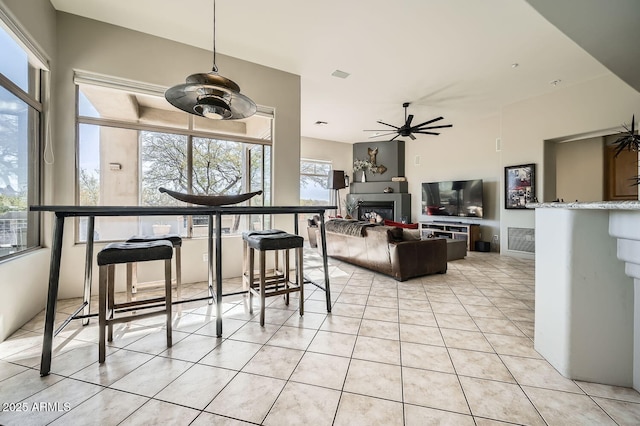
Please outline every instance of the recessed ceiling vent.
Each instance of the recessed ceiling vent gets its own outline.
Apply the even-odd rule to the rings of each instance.
[[[331,75],[338,78],[346,79],[350,74],[346,72],[339,70],[335,70]]]

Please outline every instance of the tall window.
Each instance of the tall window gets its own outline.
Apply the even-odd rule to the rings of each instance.
[[[332,168],[331,162],[325,161],[305,159],[301,159],[300,168],[300,205],[326,205],[330,203],[331,194],[328,188],[328,178]]]
[[[79,77],[78,92],[79,156],[78,183],[78,204],[86,205],[185,205],[160,191],[159,187],[190,194],[224,195],[263,190],[263,195],[249,200],[249,205],[269,205],[272,114],[266,110],[244,120],[230,121],[215,121],[194,116],[175,109],[160,94],[136,92],[134,88],[106,87],[84,83]],[[209,217],[167,216],[163,217],[118,218],[97,218],[94,238],[98,240],[114,240],[126,238],[137,233],[150,234],[177,233],[186,237],[206,236]],[[236,233],[245,229],[263,228],[269,218],[238,216],[223,216],[222,229],[223,233]],[[85,241],[86,227],[81,223],[79,229],[79,241]]]
[[[40,200],[41,132],[42,113],[41,94],[43,87],[41,83],[41,75],[44,69],[43,62],[37,59],[36,55],[23,47],[18,34],[11,33],[0,24],[0,104],[0,259],[5,259],[39,245],[39,215],[28,211],[29,204],[38,204]]]

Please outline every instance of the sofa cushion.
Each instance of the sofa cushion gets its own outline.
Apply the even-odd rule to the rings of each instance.
[[[403,229],[398,227],[389,227],[385,226],[383,227],[388,228],[387,232],[388,232],[390,242],[396,242],[403,241]]]
[[[417,241],[421,240],[420,230],[418,229],[403,229],[403,240],[406,241]]]
[[[418,229],[419,225],[418,223],[412,224],[407,224],[399,222],[397,222],[385,219],[384,221],[384,225],[387,226],[392,226],[401,228],[412,229]]]

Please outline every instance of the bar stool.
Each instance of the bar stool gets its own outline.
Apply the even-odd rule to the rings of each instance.
[[[246,251],[248,247],[248,263],[246,271],[243,275],[243,284],[248,287],[250,313],[253,313],[253,295],[260,297],[260,324],[264,327],[265,317],[266,297],[285,295],[285,303],[289,305],[289,294],[293,292],[299,292],[299,307],[300,315],[304,315],[304,300],[303,247],[304,239],[300,236],[291,234],[278,230],[248,232],[243,234],[243,243]],[[278,250],[284,250],[284,268],[281,272],[276,257],[274,269],[267,276],[266,263],[266,251],[273,251],[277,257]],[[296,249],[297,278],[295,282],[290,282],[290,270],[289,253],[290,249]],[[258,278],[255,277],[255,249],[259,252]]]
[[[249,267],[248,263],[249,255],[249,250],[247,242],[248,237],[252,236],[261,235],[261,236],[285,233],[285,231],[277,229],[268,229],[264,230],[260,230],[246,231],[242,233],[243,243],[243,289],[248,291],[248,273]],[[274,251],[274,268],[270,270],[266,270],[267,275],[267,279],[271,276],[277,274],[279,267],[279,260],[278,251]]]
[[[149,236],[151,235],[134,236],[128,239],[126,242],[132,242],[136,243],[141,242],[148,242],[165,240],[170,241],[175,251],[175,283],[177,300],[181,298],[181,252],[182,238],[177,234],[163,234],[165,235]],[[128,263],[127,268],[126,281],[127,301],[132,300],[133,294],[136,294],[138,287],[142,285],[144,286],[153,285],[153,283],[138,283],[137,278],[137,263]]]
[[[171,261],[173,254],[173,246],[168,240],[132,243],[128,242],[109,244],[97,254],[97,263],[99,267],[99,306],[98,310],[99,324],[99,362],[104,363],[106,354],[105,339],[106,328],[108,327],[108,342],[113,340],[113,324],[162,314],[166,314],[167,346],[172,347],[172,331],[171,324],[172,306],[171,273]],[[149,261],[164,260],[165,278],[165,296],[137,301],[128,301],[124,303],[116,304],[114,294],[115,264]],[[128,316],[116,317],[116,313],[127,312],[133,309],[126,309],[138,306],[145,308],[156,308],[165,305],[163,310],[137,314]]]

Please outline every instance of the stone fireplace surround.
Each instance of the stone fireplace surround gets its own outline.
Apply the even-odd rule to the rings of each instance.
[[[404,141],[378,141],[374,142],[364,142],[353,144],[353,159],[369,160],[368,149],[378,148],[378,153],[376,157],[376,164],[385,166],[387,170],[382,174],[366,173],[366,182],[359,182],[363,172],[355,172],[350,187],[350,193],[346,195],[348,202],[352,200],[373,203],[388,203],[393,206],[393,217],[383,217],[398,222],[405,220],[411,224],[411,196],[408,192],[408,182],[395,182],[390,179],[393,177],[404,176],[405,170],[405,150]],[[394,192],[384,193],[385,188],[391,188]],[[356,217],[360,218],[362,214],[359,210]]]

